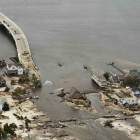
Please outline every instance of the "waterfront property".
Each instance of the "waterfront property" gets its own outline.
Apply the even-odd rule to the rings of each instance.
[[[136,96],[138,99],[140,96],[140,88],[136,87],[133,87],[130,93],[131,96]]]
[[[132,77],[136,77],[140,78],[140,74],[139,74],[138,70],[134,69],[135,70],[130,70],[130,76]]]
[[[6,86],[6,80],[2,77],[0,77],[0,87]]]
[[[79,91],[74,87],[73,86],[69,93],[70,97],[73,99],[85,99],[85,95],[80,93],[80,91]]]
[[[119,82],[121,83],[122,82],[125,80],[125,75],[117,75],[118,81]]]
[[[92,79],[101,87],[106,87],[107,85],[107,81],[104,76],[100,73],[94,70],[92,70],[91,75],[92,75]]]
[[[9,74],[22,75],[24,73],[25,69],[23,67],[19,66],[16,64],[7,64],[6,69],[5,67],[5,71],[9,76]]]
[[[123,82],[126,78],[124,74],[119,75],[115,74],[114,74],[110,72],[111,76],[110,78],[113,83],[119,83]]]
[[[131,105],[137,105],[138,104],[137,97],[135,96],[128,98],[120,98],[119,103],[120,103],[124,106]]]

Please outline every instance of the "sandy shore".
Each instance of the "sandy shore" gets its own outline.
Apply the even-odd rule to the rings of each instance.
[[[112,124],[113,128],[111,129],[115,129],[123,132],[129,137],[132,139],[136,140],[140,140],[140,128],[136,127],[131,125],[125,121],[119,120],[113,120]],[[109,119],[100,118],[99,121],[104,127],[104,123],[108,120],[111,120]]]
[[[30,100],[29,99],[24,102],[20,103],[22,104],[17,104],[17,100],[13,100],[11,96],[12,95],[8,95],[4,96],[1,96],[5,98],[6,98],[8,103],[10,107],[10,110],[8,111],[3,112],[2,115],[10,117],[8,118],[10,119],[6,119],[0,120],[2,128],[5,123],[9,123],[7,124],[15,123],[19,128],[21,124],[23,126],[25,127],[25,121],[23,120],[19,120],[12,114],[17,114],[19,116],[26,117],[30,120],[34,120],[32,118],[35,116],[43,115],[43,113],[41,111],[37,110],[37,109],[34,103]],[[27,132],[27,130],[26,129],[20,130],[22,129],[17,128],[15,132],[16,132],[17,135],[21,135],[21,136],[25,137],[29,135],[31,135],[38,134],[37,130],[33,128],[31,131]],[[31,124],[29,124],[30,127],[34,127],[38,125],[36,124],[31,121]]]

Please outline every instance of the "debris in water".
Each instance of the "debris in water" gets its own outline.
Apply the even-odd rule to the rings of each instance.
[[[47,80],[43,85],[47,85],[48,87],[52,86],[52,82]]]
[[[83,65],[83,68],[86,69],[87,69],[87,66]]]
[[[60,63],[57,64],[61,67],[63,65]]]

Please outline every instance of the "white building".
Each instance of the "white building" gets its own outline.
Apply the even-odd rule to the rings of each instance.
[[[11,74],[22,75],[24,73],[25,69],[24,68],[19,66],[16,64],[7,64],[6,69],[5,67],[5,71],[8,75]]]
[[[128,98],[122,98],[118,101],[123,105],[125,106],[128,105],[137,105],[138,104],[137,97],[135,96]]]

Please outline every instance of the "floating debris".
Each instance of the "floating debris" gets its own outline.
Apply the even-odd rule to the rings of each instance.
[[[47,80],[43,85],[47,85],[48,87],[52,86],[52,82]]]
[[[58,63],[58,66],[62,67],[62,64],[60,63]]]

